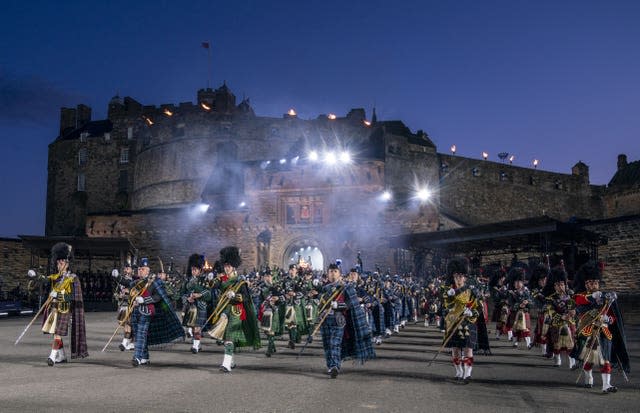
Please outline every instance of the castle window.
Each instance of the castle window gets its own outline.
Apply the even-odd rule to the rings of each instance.
[[[471,173],[472,171],[472,176],[477,177],[479,177],[481,174],[480,169],[476,167],[473,167]]]
[[[85,166],[87,162],[87,148],[80,148],[78,152],[78,162],[79,166]]]
[[[554,182],[554,188],[558,190],[562,190],[563,189],[563,185],[561,181],[558,179],[557,178]]]
[[[119,174],[118,185],[118,191],[121,192],[127,192],[128,186],[128,171],[126,170],[121,170]]]
[[[84,173],[80,173],[77,177],[77,191],[80,192],[84,192],[85,190],[85,175]]]
[[[125,164],[129,162],[129,148],[127,147],[123,147],[120,151],[120,164]]]
[[[109,142],[111,140],[111,136],[110,132],[105,132],[104,134],[104,138],[105,142]]]
[[[447,164],[443,162],[441,165],[441,173],[446,174],[448,171],[448,164]]]
[[[534,176],[530,176],[529,179],[529,184],[533,186],[535,186],[537,184],[537,180]]]
[[[127,130],[127,139],[133,139],[133,127],[128,127]]]
[[[500,171],[499,177],[500,181],[506,181],[508,180],[508,176],[505,171]]]
[[[89,133],[87,132],[84,132],[80,133],[80,142],[86,142],[86,140],[88,137]]]

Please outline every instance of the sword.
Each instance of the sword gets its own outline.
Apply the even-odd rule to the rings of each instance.
[[[54,297],[50,296],[48,298],[38,311],[34,317],[31,321],[25,328],[19,336],[13,345],[17,345],[22,338],[30,327],[33,324],[40,314],[45,307],[48,307],[53,298]]]

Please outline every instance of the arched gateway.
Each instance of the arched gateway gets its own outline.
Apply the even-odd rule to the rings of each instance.
[[[317,240],[310,238],[299,238],[291,241],[285,249],[283,257],[283,268],[288,268],[290,264],[296,264],[303,261],[310,266],[313,270],[322,270],[324,267],[324,255]]]

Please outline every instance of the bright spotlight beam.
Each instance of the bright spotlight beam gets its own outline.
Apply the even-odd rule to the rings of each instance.
[[[416,198],[421,201],[426,201],[430,199],[432,194],[431,195],[431,191],[428,189],[424,188],[419,190],[418,190],[416,194]]]
[[[351,156],[349,152],[345,151],[341,152],[341,153],[339,158],[341,162],[346,163],[350,163],[351,161]]]

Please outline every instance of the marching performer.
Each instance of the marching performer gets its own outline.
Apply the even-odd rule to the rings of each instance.
[[[262,284],[260,285],[262,302],[259,307],[259,311],[258,318],[260,322],[260,329],[265,333],[268,343],[265,355],[269,357],[276,352],[275,337],[282,335],[283,329],[283,321],[281,315],[283,312],[284,294],[279,285],[274,284],[271,270],[267,268],[262,277]]]
[[[184,311],[184,315],[182,325],[191,329],[193,333],[193,340],[191,350],[192,354],[197,354],[200,350],[202,334],[202,330],[207,319],[207,309],[211,299],[211,291],[207,284],[207,275],[203,275],[203,268],[205,264],[205,257],[199,254],[192,254],[188,260],[186,281],[183,285],[183,290],[181,296]],[[210,277],[213,278],[213,273]]]
[[[371,330],[366,322],[366,317],[358,299],[354,286],[350,283],[343,282],[339,266],[331,263],[328,268],[327,283],[323,288],[320,300],[320,306],[324,318],[320,323],[320,328],[327,370],[330,377],[335,379],[340,371],[342,361],[349,358],[354,358],[363,364],[367,360],[375,358],[375,352],[372,346]]]
[[[76,274],[72,273],[69,266],[73,256],[71,245],[60,242],[53,246],[51,252],[51,265],[58,271],[47,277],[41,277],[40,281],[50,281],[51,289],[44,312],[44,323],[41,330],[45,333],[54,335],[50,354],[46,363],[50,366],[67,361],[63,343],[63,337],[67,336],[71,326],[71,359],[88,357],[86,337],[84,310],[82,292],[80,282]]]
[[[233,357],[235,349],[241,347],[251,347],[257,350],[261,347],[258,322],[250,292],[245,281],[238,277],[236,270],[241,263],[238,247],[233,246],[223,248],[220,252],[220,262],[223,267],[223,273],[218,276],[217,283],[220,293],[217,305],[212,315],[213,328],[208,332],[211,337],[224,344],[224,355],[220,370],[224,372],[230,372],[235,365]]]
[[[118,305],[118,311],[117,318],[118,322],[122,323],[124,332],[124,336],[119,348],[122,351],[129,350],[133,350],[135,347],[132,340],[132,329],[130,319],[127,314],[127,311],[129,303],[129,286],[118,283],[116,286],[116,291],[115,295]],[[129,285],[133,279],[133,269],[130,261],[126,261],[124,266],[122,275],[126,281]],[[117,269],[111,275],[118,276]]]
[[[478,308],[478,300],[473,289],[469,288],[466,284],[468,273],[468,264],[464,258],[453,258],[447,265],[448,284],[449,288],[444,296],[445,318],[445,337],[444,346],[452,349],[452,361],[456,371],[455,380],[463,380],[466,385],[470,381],[474,361],[473,350],[477,343],[477,330],[476,321],[479,315]]]
[[[512,340],[512,332],[507,325],[510,313],[509,298],[509,292],[506,280],[507,279],[506,274],[502,268],[491,269],[493,274],[490,281],[491,294],[494,304],[494,309],[492,319],[496,324],[495,339],[499,340],[501,335],[507,335],[508,339]]]
[[[549,343],[555,359],[555,366],[560,367],[562,363],[561,358],[561,352],[565,352],[569,360],[569,368],[573,368],[575,364],[575,359],[570,356],[574,346],[575,340],[575,326],[576,304],[572,296],[573,292],[567,289],[567,275],[563,268],[557,267],[551,271],[549,282],[554,286],[555,292],[546,298],[546,315],[549,328],[548,333],[549,339]]]
[[[529,284],[531,295],[533,302],[532,308],[535,312],[530,316],[536,323],[533,343],[541,347],[542,357],[547,355],[548,328],[550,320],[546,311],[548,307],[546,299],[549,288],[546,287],[548,280],[548,268],[542,264],[538,264],[533,268]]]
[[[604,293],[600,288],[601,274],[599,269],[594,262],[588,262],[582,266],[576,275],[576,288],[579,292],[575,295],[576,309],[579,318],[577,330],[578,344],[577,354],[579,359],[583,362],[583,370],[585,377],[584,385],[588,388],[593,387],[593,367],[600,366],[603,393],[617,393],[617,388],[611,384],[612,365],[620,365],[624,372],[628,372],[630,367],[622,318],[617,306],[617,296],[615,292]]]
[[[530,334],[531,326],[529,310],[531,305],[532,300],[528,288],[524,286],[525,278],[525,273],[523,268],[519,267],[513,267],[509,273],[510,292],[509,302],[511,307],[511,311],[508,325],[510,330],[514,333],[516,339],[512,345],[516,348],[523,338],[529,350],[532,346]]]
[[[141,258],[138,270],[138,278],[129,282],[123,278],[118,279],[119,283],[129,287],[130,295],[129,314],[131,318],[131,323],[135,336],[135,347],[131,365],[135,367],[150,364],[149,346],[157,346],[174,342],[184,338],[184,331],[178,318],[173,310],[171,301],[164,289],[164,284],[162,280],[151,275],[147,258]]]

